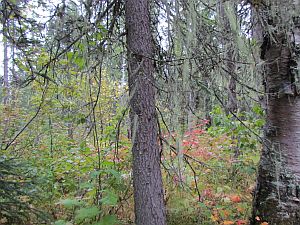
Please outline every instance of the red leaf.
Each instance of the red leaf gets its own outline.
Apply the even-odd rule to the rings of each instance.
[[[237,219],[236,224],[239,225],[247,224],[247,221],[245,220],[238,220]]]

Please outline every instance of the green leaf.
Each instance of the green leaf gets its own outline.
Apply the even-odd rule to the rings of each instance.
[[[254,105],[253,107],[253,111],[258,115],[263,116],[264,113],[262,109],[259,105]]]
[[[67,52],[66,55],[69,61],[71,61],[73,58],[74,57],[74,53],[72,52]]]
[[[112,206],[117,204],[118,200],[118,196],[115,193],[111,191],[106,190],[104,191],[105,195],[104,193],[104,198],[101,199],[101,201],[104,205],[108,205]]]
[[[107,215],[103,217],[100,222],[98,222],[91,225],[113,225],[120,224],[120,222],[116,217],[115,215]]]
[[[230,187],[226,185],[223,186],[224,190],[229,191],[231,191],[231,187]]]
[[[101,220],[99,225],[114,225],[119,224],[119,222],[115,215],[106,215],[108,216],[104,216],[102,220]]]
[[[93,179],[97,178],[101,173],[101,171],[94,171],[90,173],[90,177]]]
[[[82,205],[82,202],[79,201],[75,199],[66,199],[62,200],[58,203],[60,204],[67,208],[71,208],[75,206],[79,206]]]
[[[217,187],[217,193],[222,193],[224,189],[221,187]]]
[[[74,60],[74,61],[79,68],[79,69],[83,69],[85,65],[85,61],[83,57],[77,56]]]
[[[94,185],[93,184],[88,182],[85,182],[80,184],[80,189],[90,189],[94,187]]]
[[[115,179],[120,179],[121,177],[121,176],[120,172],[113,169],[107,169],[105,170],[104,171],[104,172],[109,174],[113,175],[113,177],[117,178]]]
[[[103,161],[102,164],[104,166],[112,166],[115,164],[111,161]]]
[[[86,219],[94,219],[100,212],[100,210],[95,206],[91,207],[82,208],[76,211],[76,213],[75,220],[80,223],[81,222]]]
[[[59,220],[55,222],[54,225],[74,225],[70,222],[67,222],[63,220]]]
[[[260,155],[252,155],[250,158],[255,164],[259,164],[258,163],[260,159]]]
[[[259,127],[262,127],[265,123],[266,122],[262,119],[259,119],[255,121],[255,125]]]
[[[55,222],[54,225],[66,225],[66,221],[62,220],[59,220]]]
[[[103,34],[101,33],[97,33],[96,36],[97,41],[98,40],[102,40],[103,38]]]

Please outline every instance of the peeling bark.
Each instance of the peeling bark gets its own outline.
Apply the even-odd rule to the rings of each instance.
[[[295,58],[299,58],[299,54],[295,50],[294,45],[291,41],[288,34],[283,29],[264,36],[263,45],[261,49],[261,58],[265,60],[265,75],[264,73],[266,116],[266,125],[264,129],[264,145],[258,172],[257,185],[254,196],[253,211],[251,220],[251,224],[261,224],[261,222],[267,222],[273,225],[300,225],[300,118],[299,114],[300,110],[300,101],[295,84],[295,68],[297,66]],[[260,217],[260,222],[255,218]]]
[[[265,145],[262,154],[258,174],[257,187],[255,195],[252,224],[261,224],[254,219],[258,215],[262,220],[266,221],[270,224],[292,224],[300,224],[300,188],[299,184],[300,176],[300,119],[299,115],[300,109],[300,104],[299,97],[286,96],[279,97],[272,97],[268,103],[268,117],[267,115],[268,124],[265,129]]]

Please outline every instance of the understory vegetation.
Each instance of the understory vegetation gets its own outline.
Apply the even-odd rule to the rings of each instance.
[[[279,3],[271,9],[272,1],[266,1],[202,0],[138,0],[114,0],[110,1],[94,0],[3,0],[0,4],[1,71],[0,88],[0,225],[24,224],[81,225],[127,225],[137,223],[137,213],[142,219],[146,210],[135,209],[137,196],[136,190],[157,185],[157,190],[150,190],[161,204],[162,190],[165,209],[156,209],[161,225],[178,225],[237,225],[250,224],[250,216],[255,224],[268,225],[262,216],[261,209],[253,210],[253,198],[262,148],[267,150],[265,163],[275,175],[271,176],[267,168],[261,179],[270,178],[270,187],[275,187],[274,179],[280,177],[277,170],[281,166],[282,154],[273,147],[285,138],[271,139],[277,135],[289,136],[287,127],[283,129],[285,133],[277,132],[277,128],[284,125],[286,113],[284,103],[298,95],[296,84],[300,77],[293,75],[297,67],[299,48],[286,37],[294,32],[296,16],[276,23],[281,8]],[[281,102],[281,115],[276,115],[276,105],[282,94],[287,98]],[[285,198],[294,204],[298,200],[298,187],[292,183],[297,196]],[[275,151],[274,166],[268,163],[269,151]],[[264,140],[263,126],[270,128],[265,134],[271,136],[270,141]],[[137,188],[135,178],[138,174],[142,188]],[[289,121],[296,121],[296,109],[294,112]],[[279,124],[273,127],[269,122],[270,118]],[[270,107],[265,104],[274,99]],[[285,64],[277,66],[277,60]],[[267,196],[263,189],[261,196]],[[134,168],[147,168],[142,171]],[[270,45],[275,49],[273,55]],[[163,186],[160,178],[161,168]]]
[[[74,99],[66,105],[61,106],[58,98],[51,98],[51,87],[44,98],[45,103],[39,117],[15,140],[10,144],[19,151],[13,152],[2,150],[1,162],[8,165],[1,169],[1,187],[1,208],[1,224],[22,224],[37,224],[35,213],[42,215],[47,222],[54,221],[55,225],[72,224],[133,224],[134,220],[130,141],[126,127],[127,108],[123,107],[114,108],[112,100],[122,96],[121,90],[112,90],[117,87],[104,81],[102,91],[114,95],[99,99],[101,107],[96,107],[93,112],[103,123],[97,132],[86,127],[85,108],[81,109]],[[159,142],[161,150],[161,159],[164,187],[164,198],[167,209],[168,224],[247,224],[251,212],[252,192],[254,188],[257,167],[261,145],[257,138],[261,131],[263,112],[257,104],[251,112],[240,112],[238,116],[244,120],[238,121],[231,114],[227,115],[220,106],[215,106],[210,114],[213,119],[213,124],[203,118],[182,133],[171,131],[161,122]],[[14,106],[10,105],[2,106],[1,124],[8,123],[1,127],[1,132],[13,133],[17,126],[23,126],[35,113],[29,111],[30,106],[14,102]],[[70,115],[60,113],[66,106],[77,111]],[[69,122],[73,120],[72,137],[68,136]],[[28,96],[30,98],[41,96],[42,90],[37,87],[35,91],[41,93]],[[19,165],[13,158],[22,159],[23,165]],[[60,91],[66,93],[73,88],[67,87]],[[36,101],[37,108],[41,99],[32,99],[28,102]],[[85,132],[93,132],[89,137],[83,136]],[[2,204],[12,204],[9,209]],[[23,217],[19,222],[17,216]],[[76,92],[77,96],[84,92]],[[95,140],[97,134],[99,141]]]

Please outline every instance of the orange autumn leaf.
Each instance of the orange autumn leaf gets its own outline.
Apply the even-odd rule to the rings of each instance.
[[[232,195],[234,196],[230,196],[230,200],[235,203],[237,203],[241,202],[241,197],[237,195]]]
[[[225,221],[224,220],[223,225],[233,225],[235,223],[232,221]]]
[[[223,210],[224,215],[225,217],[229,217],[230,213],[229,211],[225,210]]]
[[[270,223],[266,222],[262,222],[264,223],[261,223],[261,225],[268,225]]]
[[[246,209],[240,206],[237,206],[236,208],[238,212],[243,213],[245,210]]]

